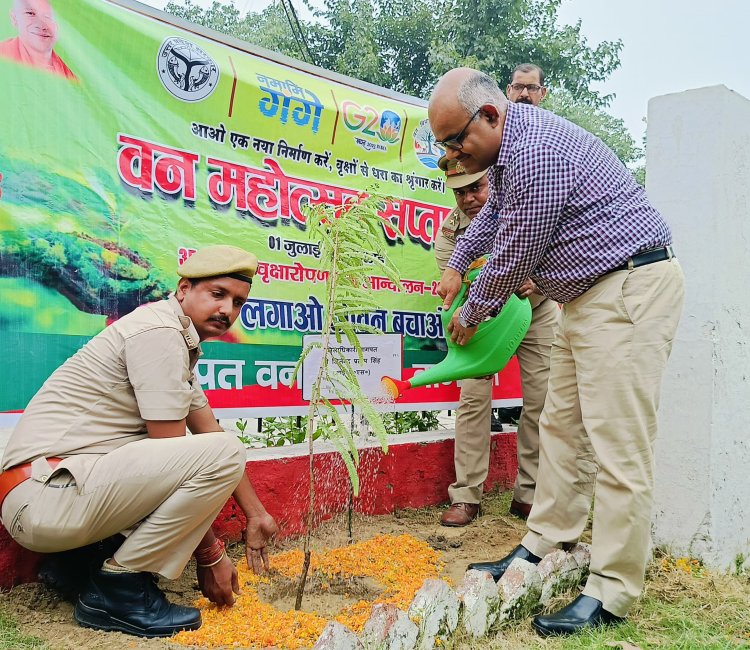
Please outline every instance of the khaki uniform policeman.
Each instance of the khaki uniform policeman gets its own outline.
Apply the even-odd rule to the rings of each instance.
[[[232,492],[248,517],[248,560],[256,570],[262,570],[265,541],[276,531],[276,524],[260,503],[245,474],[246,451],[235,435],[221,431],[193,372],[201,353],[200,340],[224,333],[232,325],[245,301],[258,263],[256,256],[229,245],[202,248],[181,266],[178,289],[168,300],[143,306],[106,328],[52,374],[27,407],[8,442],[2,462],[1,486],[12,487],[2,503],[2,520],[12,537],[27,549],[47,553],[81,547],[124,531],[128,537],[96,574],[76,605],[76,619],[85,626],[151,636],[166,636],[180,629],[195,629],[201,625],[199,611],[169,604],[150,579],[153,572],[171,579],[178,577],[195,551],[199,563],[198,580],[205,595],[218,604],[233,604],[232,592],[237,590],[236,571],[209,527]]]
[[[526,336],[516,352],[520,368],[523,398],[523,407],[517,435],[518,470],[510,513],[526,518],[533,502],[538,466],[539,440],[539,419],[546,395],[550,363],[550,352],[559,311],[556,303],[533,292],[528,298],[532,306],[532,322]],[[457,410],[454,461],[457,480],[449,487],[449,495],[452,505],[440,520],[444,525],[459,526],[468,524],[477,514],[489,465],[492,379],[466,379],[462,384],[459,406]],[[472,219],[456,207],[443,223],[435,242],[435,255],[439,270],[443,271],[455,247],[456,238],[462,235]],[[442,158],[439,163],[446,174],[446,185],[457,192],[470,190],[473,185],[485,182],[486,171],[468,175],[459,162]]]

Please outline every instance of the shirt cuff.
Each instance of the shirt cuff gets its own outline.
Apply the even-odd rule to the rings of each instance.
[[[460,315],[469,326],[476,326],[484,320],[484,315],[474,308],[470,302],[464,304],[461,310]]]
[[[145,420],[180,420],[186,417],[189,411],[191,403],[192,390],[181,390],[136,390],[135,395],[141,416]]]
[[[207,398],[204,395],[203,398],[193,399],[193,400],[189,408],[189,413],[203,408],[209,403]]]

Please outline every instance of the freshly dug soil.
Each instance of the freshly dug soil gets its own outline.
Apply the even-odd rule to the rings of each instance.
[[[466,528],[447,528],[439,525],[439,519],[444,507],[398,511],[390,515],[367,517],[355,515],[353,525],[353,540],[359,541],[386,534],[393,535],[408,534],[427,541],[433,548],[440,551],[445,565],[444,575],[458,585],[469,562],[499,559],[519,543],[526,529],[524,522],[507,514],[510,493],[485,495],[482,516]],[[0,596],[0,609],[19,624],[23,633],[41,638],[53,650],[117,650],[121,649],[184,650],[184,646],[162,639],[147,640],[114,632],[104,633],[79,627],[73,619],[73,605],[63,600],[57,593],[38,583],[19,586]],[[328,584],[324,593],[314,581],[309,585],[303,608],[323,615],[338,611],[345,605],[361,599],[375,598],[381,587],[369,580],[354,579]],[[171,601],[190,605],[199,595],[194,568],[191,564],[177,581],[160,580],[159,585]],[[324,523],[316,532],[314,546],[318,548],[334,548],[348,543],[346,516],[342,515]],[[275,581],[273,586],[264,586],[260,591],[262,598],[285,611],[293,606],[295,584]],[[244,547],[237,545],[228,550],[236,561],[244,561]],[[300,540],[284,540],[276,550],[285,550],[301,546]]]

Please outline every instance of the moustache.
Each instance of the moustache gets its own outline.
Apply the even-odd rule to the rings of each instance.
[[[210,321],[218,322],[224,325],[228,328],[230,325],[229,319],[227,317],[221,316],[213,316],[208,319]]]

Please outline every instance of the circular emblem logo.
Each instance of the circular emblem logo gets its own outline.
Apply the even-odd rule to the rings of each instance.
[[[430,128],[428,119],[422,119],[413,133],[413,145],[415,153],[418,159],[423,165],[429,169],[438,169],[438,161],[445,151],[436,144],[436,139]]]
[[[401,124],[401,117],[397,114],[389,110],[384,110],[380,120],[379,129],[377,133],[380,140],[392,144],[396,143],[400,140]]]
[[[164,40],[157,55],[157,73],[164,87],[175,97],[186,102],[196,102],[207,98],[215,89],[218,84],[220,74],[218,68],[212,58],[204,51],[194,44],[182,38],[176,37],[171,37]]]

